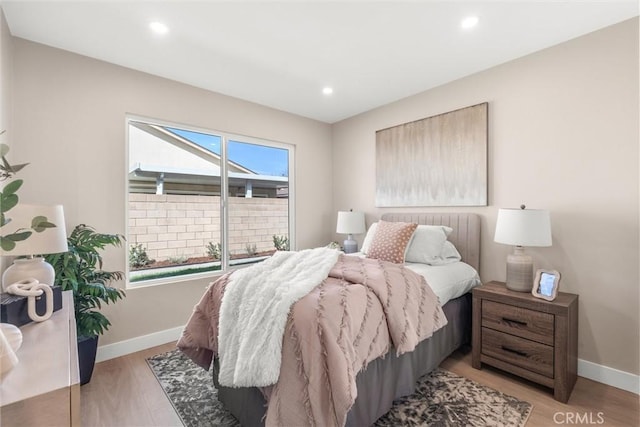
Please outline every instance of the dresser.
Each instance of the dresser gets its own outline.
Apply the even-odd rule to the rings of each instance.
[[[479,369],[483,363],[503,370],[551,388],[553,389],[555,399],[562,402],[567,402],[577,378],[578,301],[578,295],[560,292],[553,301],[546,301],[530,294],[508,290],[502,282],[490,282],[473,290],[472,367]]]
[[[0,383],[0,418],[4,427],[15,426],[80,426],[80,392],[75,319],[73,304],[73,296],[70,290],[63,293],[63,308],[55,312],[49,320],[39,323],[29,323],[20,328],[23,335],[23,344],[16,353],[19,360],[18,365],[4,375]]]

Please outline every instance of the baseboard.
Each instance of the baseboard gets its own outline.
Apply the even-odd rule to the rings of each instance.
[[[97,353],[96,362],[99,362],[122,356],[177,340],[180,336],[184,327],[182,326],[114,343],[99,347]],[[607,385],[625,390],[636,394],[640,394],[640,376],[591,362],[582,359],[578,359],[578,375]]]
[[[607,385],[625,390],[636,394],[640,394],[640,376],[584,360],[578,358],[578,375]]]
[[[185,326],[181,326],[175,328],[169,329],[138,337],[98,347],[96,358],[96,362],[100,362],[129,354],[174,341],[178,340]]]

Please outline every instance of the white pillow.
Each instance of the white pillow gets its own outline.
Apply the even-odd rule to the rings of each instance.
[[[447,240],[444,243],[440,256],[431,261],[429,265],[444,265],[452,263],[461,261],[461,256],[453,244],[453,243]]]
[[[362,252],[366,256],[368,252],[374,237],[377,225],[377,222],[373,222],[370,226],[365,236],[360,252]]]
[[[445,226],[423,225],[419,225],[414,233],[413,237],[408,247],[405,257],[405,261],[409,262],[429,264],[433,262],[437,263],[441,261],[441,254],[443,247],[448,235],[453,231],[450,227]]]

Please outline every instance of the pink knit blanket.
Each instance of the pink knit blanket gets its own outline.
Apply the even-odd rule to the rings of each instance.
[[[325,280],[292,306],[287,320],[282,343],[282,361],[278,381],[275,385],[261,388],[268,402],[266,426],[299,425],[344,426],[348,412],[357,397],[355,377],[371,361],[386,354],[393,347],[398,355],[412,350],[420,342],[448,323],[436,296],[422,277],[398,264],[341,255]],[[178,343],[178,347],[204,369],[208,369],[214,355],[218,353],[218,320],[222,296],[229,279],[229,273],[212,283],[196,307]]]

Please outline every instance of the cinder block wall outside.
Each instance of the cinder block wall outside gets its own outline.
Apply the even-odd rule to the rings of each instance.
[[[185,258],[207,256],[206,246],[210,241],[214,244],[221,242],[220,231],[220,196],[161,195],[132,193],[129,197],[129,228],[128,245],[143,244],[149,258],[159,261],[175,258]],[[247,255],[247,245],[254,246],[258,252],[273,250],[273,235],[288,235],[288,199],[262,198],[244,198],[230,197],[229,202],[229,247],[231,255]]]

